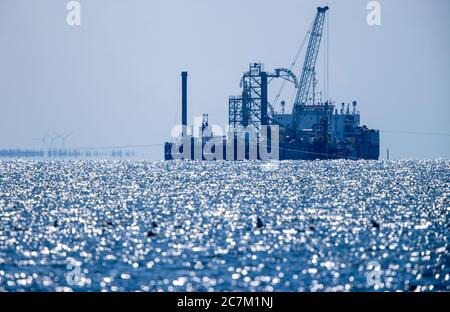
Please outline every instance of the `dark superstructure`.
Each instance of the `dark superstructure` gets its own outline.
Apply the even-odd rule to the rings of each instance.
[[[241,79],[242,94],[229,97],[229,125],[231,129],[251,127],[257,129],[257,133],[263,127],[279,126],[279,159],[303,159],[307,160],[344,158],[351,159],[370,159],[377,160],[379,156],[379,131],[370,129],[360,124],[360,115],[357,109],[357,102],[353,101],[351,105],[343,103],[338,107],[330,100],[323,101],[315,99],[315,69],[321,42],[328,7],[318,7],[316,16],[309,32],[309,39],[300,79],[289,68],[279,68],[271,72],[265,71],[262,63],[252,63]],[[268,85],[274,79],[284,79],[283,84],[292,83],[296,90],[295,100],[292,104],[292,112],[285,113],[286,101],[281,102],[281,112],[276,112],[273,106],[268,102]],[[183,133],[187,132],[187,122],[186,85],[187,73],[183,73],[183,90],[182,111]],[[211,133],[199,139],[191,138],[192,147],[196,141],[200,146],[204,146],[214,135]],[[165,160],[171,160],[172,143],[165,143]],[[230,138],[220,137],[218,142],[223,145],[224,157],[226,153],[226,143]],[[208,129],[208,122],[206,118],[200,130]],[[232,156],[224,159],[238,159],[234,151]],[[193,153],[191,159],[197,158],[206,159],[201,155],[194,158]],[[236,140],[235,136],[230,140]]]

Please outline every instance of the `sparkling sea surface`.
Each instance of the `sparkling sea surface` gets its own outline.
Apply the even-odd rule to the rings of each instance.
[[[343,161],[225,162],[76,161],[36,161],[8,160],[0,162],[0,291],[289,291],[450,291],[450,160],[411,161]]]

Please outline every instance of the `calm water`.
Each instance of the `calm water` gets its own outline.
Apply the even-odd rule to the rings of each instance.
[[[426,291],[450,290],[449,224],[450,204],[450,160],[430,161],[367,162],[337,161],[263,163],[257,162],[195,162],[0,161],[0,291],[35,290],[44,291],[65,290],[85,291],[228,290],[301,291],[421,290]]]

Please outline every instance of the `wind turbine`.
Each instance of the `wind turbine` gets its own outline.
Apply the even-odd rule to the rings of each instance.
[[[45,135],[43,137],[33,138],[34,141],[39,141],[41,142],[41,146],[42,150],[45,150],[46,146],[47,139],[49,138],[49,131],[47,131]]]
[[[54,143],[57,139],[58,139],[59,135],[48,135],[49,138],[51,143],[50,144],[50,149],[54,149],[55,148]]]
[[[62,147],[64,151],[65,149],[65,143],[68,138],[72,135],[72,133],[68,133],[70,134],[66,134],[65,136],[60,136],[62,144]]]

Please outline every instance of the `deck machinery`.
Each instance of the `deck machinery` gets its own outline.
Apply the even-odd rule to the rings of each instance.
[[[258,128],[262,125],[278,125],[280,129],[280,159],[334,159],[338,158],[359,159],[372,159],[377,160],[379,156],[379,131],[360,125],[360,114],[355,100],[350,104],[341,103],[338,109],[332,101],[322,101],[301,100],[294,103],[292,113],[284,112],[285,102],[281,102],[282,111],[277,113],[267,99],[267,86],[272,78],[282,78],[292,82],[300,93],[300,84],[304,78],[298,82],[294,74],[286,69],[276,69],[274,73],[263,72],[263,65],[259,63],[252,63],[249,70],[244,74],[242,80],[242,95],[229,97],[229,123],[232,127],[253,125]]]
[[[311,87],[315,88],[315,69],[320,47],[328,7],[319,7],[313,23],[309,32],[309,39],[303,66],[299,79],[289,68],[279,68],[271,72],[265,71],[262,63],[251,63],[249,70],[243,74],[241,81],[241,95],[229,97],[229,126],[233,128],[252,126],[259,130],[263,126],[278,126],[280,130],[279,145],[279,160],[290,159],[302,159],[306,160],[343,158],[348,159],[364,159],[377,160],[379,156],[379,131],[368,128],[360,124],[360,115],[357,109],[357,102],[353,101],[351,105],[342,103],[339,108],[330,100],[316,102],[314,89],[310,98]],[[282,112],[277,112],[268,100],[268,85],[274,79],[282,79],[286,82],[292,83],[296,90],[296,96],[290,113],[285,112],[286,101],[281,102]],[[170,152],[171,143],[166,143],[165,150],[165,159],[172,159]]]

